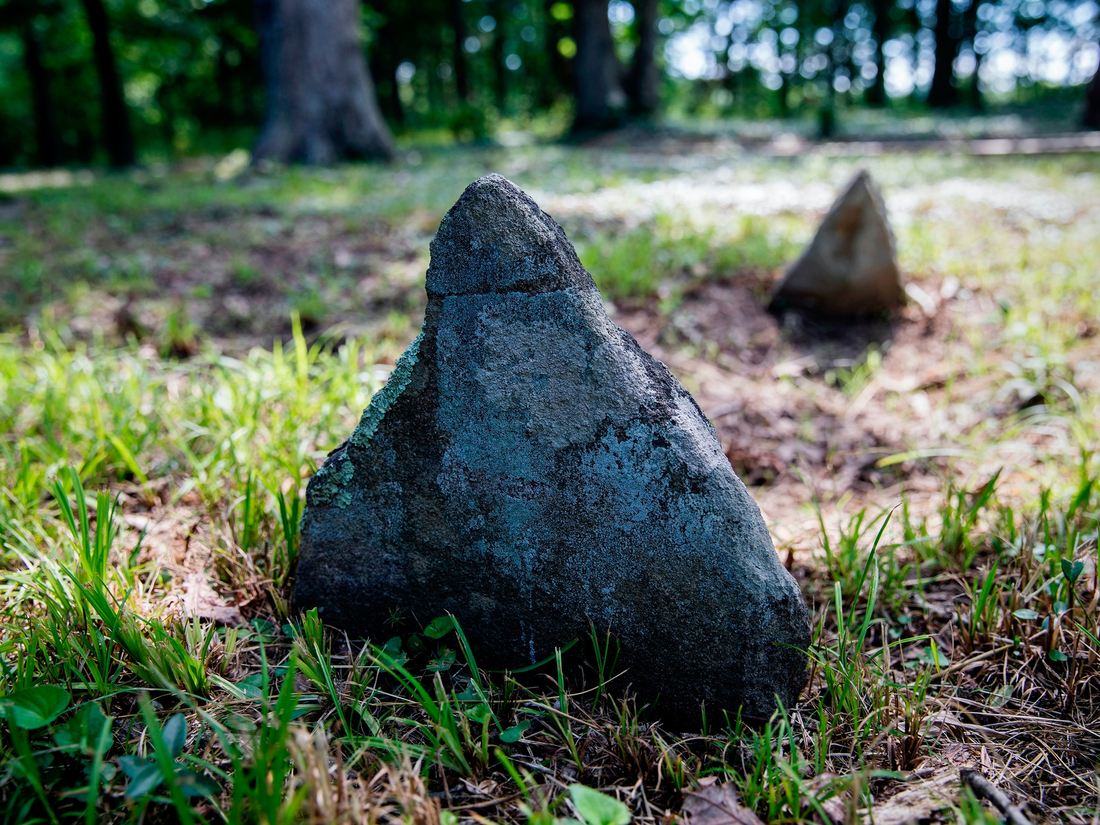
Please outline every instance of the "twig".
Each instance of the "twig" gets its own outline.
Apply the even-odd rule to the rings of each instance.
[[[936,673],[932,674],[931,681],[939,681],[952,674],[973,665],[989,659],[1014,647],[1016,643],[1009,643],[956,663]]]
[[[1017,806],[1013,805],[1008,796],[977,770],[963,769],[960,773],[960,779],[964,785],[969,786],[976,796],[987,800],[1000,811],[1010,825],[1031,825],[1030,821]]]

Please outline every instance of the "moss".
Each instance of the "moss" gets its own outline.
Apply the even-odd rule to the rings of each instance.
[[[366,448],[370,443],[373,436],[386,413],[410,382],[413,370],[418,361],[419,349],[423,335],[422,331],[408,347],[398,360],[387,383],[372,399],[354,432],[348,440],[349,445],[359,448]]]

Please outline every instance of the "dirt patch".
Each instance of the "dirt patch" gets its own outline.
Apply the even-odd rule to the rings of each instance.
[[[349,334],[372,336],[393,334],[396,315],[417,317],[422,311],[426,240],[418,228],[340,215],[284,214],[268,208],[250,209],[215,208],[185,213],[153,214],[125,222],[95,221],[79,241],[81,253],[43,262],[53,276],[36,289],[35,302],[53,303],[53,317],[65,320],[76,338],[106,337],[120,342],[132,337],[178,355],[190,355],[204,339],[213,341],[223,352],[239,352],[290,336],[292,314],[297,313],[306,332],[337,329]]]
[[[759,277],[746,275],[739,280],[704,283],[689,293],[674,311],[664,316],[652,305],[618,313],[614,320],[638,339],[641,346],[668,365],[693,393],[717,430],[727,456],[783,537],[792,540],[819,527],[805,509],[815,491],[824,501],[852,494],[858,506],[897,502],[902,480],[911,501],[939,494],[943,486],[937,461],[934,457],[891,462],[892,457],[951,446],[952,437],[975,426],[993,410],[995,400],[989,379],[968,377],[962,367],[972,353],[962,328],[978,324],[993,304],[975,295],[966,302],[939,298],[932,316],[911,305],[893,318],[824,328],[791,313],[781,320],[766,312]]]

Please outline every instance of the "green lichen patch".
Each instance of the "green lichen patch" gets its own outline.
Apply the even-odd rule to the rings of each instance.
[[[309,489],[310,504],[314,505],[346,507],[351,503],[351,495],[348,489],[354,475],[354,465],[345,450],[335,455],[321,467],[312,480]]]
[[[418,360],[420,344],[423,337],[422,331],[398,359],[387,383],[372,399],[355,430],[348,440],[349,444],[358,448],[366,448],[370,443],[373,436],[386,413],[410,382],[413,370]]]

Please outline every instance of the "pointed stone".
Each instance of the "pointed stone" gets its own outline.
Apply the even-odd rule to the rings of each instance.
[[[431,246],[424,325],[346,443],[333,452],[309,484],[293,606],[299,611],[317,607],[325,622],[380,643],[395,632],[387,622],[396,612],[408,618],[406,631],[450,611],[459,619],[482,667],[518,670],[588,632],[590,619],[600,633],[609,628],[622,644],[619,664],[643,700],[659,699],[657,714],[688,724],[699,722],[699,705],[767,717],[778,696],[789,708],[805,684],[809,618],[800,591],[777,557],[761,514],[721,451],[715,432],[685,388],[607,317],[598,290],[559,226],[515,185],[494,174],[472,183],[445,218]]]
[[[824,318],[840,319],[887,312],[905,303],[897,262],[894,239],[888,224],[882,197],[867,171],[863,170],[856,175],[830,209],[812,241],[797,262],[792,265],[773,296],[770,309],[774,312],[796,309]]]

